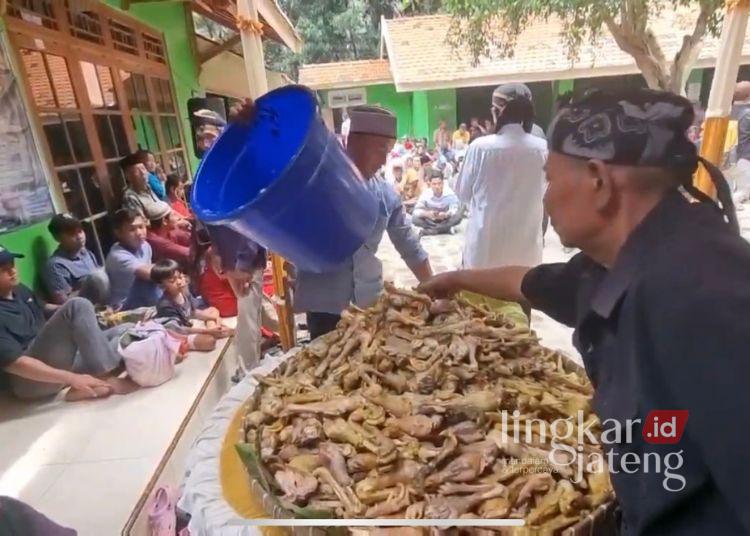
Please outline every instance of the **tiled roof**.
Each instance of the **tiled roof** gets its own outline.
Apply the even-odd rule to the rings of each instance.
[[[319,64],[308,64],[301,67],[299,73],[299,83],[315,89],[333,89],[393,82],[387,59],[375,59]]]
[[[574,62],[569,59],[560,37],[561,21],[554,19],[533,23],[519,36],[512,56],[503,58],[497,53],[491,58],[481,58],[475,66],[467,49],[454,50],[446,40],[450,22],[449,15],[435,15],[384,20],[383,34],[396,87],[401,91],[447,87],[463,87],[494,84],[509,81],[526,82],[635,73],[639,72],[632,57],[619,49],[611,35],[606,29],[594,45],[586,41],[581,48],[578,59]],[[672,59],[682,42],[683,36],[691,31],[696,15],[688,9],[673,10],[665,9],[660,16],[651,26],[668,59]],[[705,38],[696,66],[703,67],[714,64],[719,41],[718,36]],[[743,63],[750,58],[750,31],[743,49]]]

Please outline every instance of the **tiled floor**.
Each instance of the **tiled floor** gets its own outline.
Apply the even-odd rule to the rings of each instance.
[[[113,536],[120,533],[145,488],[217,362],[223,349],[223,345],[210,353],[193,353],[178,368],[174,379],[154,389],[144,389],[130,395],[92,402],[66,403],[60,399],[32,405],[5,398],[0,399],[0,493],[20,498],[62,525],[77,529],[81,536]]]

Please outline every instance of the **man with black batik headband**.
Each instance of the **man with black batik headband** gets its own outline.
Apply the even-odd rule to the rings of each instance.
[[[750,453],[745,444],[750,412],[748,329],[750,322],[750,245],[740,237],[729,188],[719,170],[701,159],[686,134],[693,120],[693,106],[686,99],[666,92],[641,90],[617,93],[593,92],[561,109],[550,126],[545,205],[563,244],[583,251],[566,263],[471,270],[438,275],[420,289],[438,297],[466,290],[501,299],[524,302],[575,329],[574,340],[595,389],[594,406],[601,422],[632,427],[632,433],[605,442],[613,484],[623,512],[622,532],[629,535],[744,534],[750,532],[749,492],[746,483],[750,474]],[[687,420],[682,437],[674,444],[655,441],[648,416],[654,410],[686,410]],[[691,179],[700,161],[706,166],[718,193],[718,204],[694,187]]]

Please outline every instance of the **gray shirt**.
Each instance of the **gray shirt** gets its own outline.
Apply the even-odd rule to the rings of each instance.
[[[418,237],[406,215],[400,199],[394,188],[379,175],[367,181],[367,186],[376,196],[379,201],[379,214],[374,230],[362,246],[338,270],[326,273],[298,272],[295,299],[295,311],[300,312],[320,312],[339,314],[352,303],[360,307],[368,307],[374,304],[383,288],[382,265],[376,254],[385,230],[398,252],[409,267],[415,267],[428,258],[426,251],[422,248]]]
[[[125,310],[146,306],[155,306],[162,294],[161,288],[154,283],[136,277],[135,272],[140,266],[152,264],[152,252],[150,244],[144,241],[136,250],[132,251],[117,243],[113,245],[106,259],[105,265],[108,276],[111,282],[110,301],[111,306]]]
[[[123,193],[123,207],[137,211],[147,219],[150,220],[156,219],[157,216],[164,213],[169,207],[167,203],[159,199],[149,186],[144,192],[137,192],[128,186]]]
[[[74,255],[70,255],[58,248],[48,259],[43,275],[45,287],[50,294],[60,292],[67,294],[72,291],[79,290],[82,279],[101,267],[92,252],[84,248]]]
[[[750,160],[750,104],[745,104],[738,107],[737,111],[738,129],[737,158],[742,159]]]

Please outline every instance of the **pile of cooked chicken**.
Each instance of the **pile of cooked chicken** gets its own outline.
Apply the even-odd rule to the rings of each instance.
[[[592,388],[583,374],[560,355],[541,346],[533,332],[483,308],[462,300],[436,300],[388,285],[379,302],[370,310],[349,309],[335,331],[310,343],[270,375],[256,377],[260,383],[244,421],[246,444],[255,451],[263,484],[289,512],[356,518],[519,518],[549,534],[571,526],[613,496],[606,468],[592,469],[585,464],[581,475],[569,452],[584,456],[602,452],[590,434],[578,434],[582,425],[598,439],[599,424],[590,407]],[[567,418],[571,424],[564,437],[553,436],[547,424]],[[553,440],[569,448],[553,448]]]

